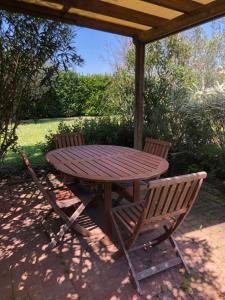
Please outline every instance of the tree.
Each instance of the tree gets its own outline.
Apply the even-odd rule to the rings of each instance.
[[[212,87],[218,82],[221,84],[225,79],[225,19],[221,19],[221,21],[212,22],[208,25],[208,29],[206,31],[205,27],[199,26],[189,31],[183,35],[184,39],[188,41],[191,48],[191,54],[189,64],[192,69],[196,79],[196,87],[200,90]]]
[[[0,159],[2,159],[9,148],[15,146],[17,138],[16,130],[20,122],[25,110],[29,111],[29,109],[34,108],[41,96],[49,90],[51,79],[57,75],[57,71],[61,69],[65,69],[74,64],[78,64],[82,63],[82,59],[77,53],[73,41],[75,34],[72,27],[51,21],[33,17],[8,13],[1,11],[0,14]]]
[[[121,67],[116,70],[112,77],[111,83],[107,90],[107,96],[106,101],[105,112],[111,115],[115,114],[117,115],[121,115],[124,119],[129,121],[133,119],[134,95],[134,75],[129,72],[126,67]]]
[[[165,39],[146,45],[145,66],[145,115],[144,119],[147,132],[151,136],[167,138],[171,140],[175,138],[174,133],[179,134],[175,116],[176,112],[175,105],[182,105],[176,100],[181,99],[185,99],[194,83],[194,79],[192,71],[188,64],[191,53],[191,49],[190,44],[179,35],[175,35]],[[126,118],[133,119],[134,84],[135,52],[134,48],[131,44],[124,54],[124,61],[114,74],[113,80],[111,85],[109,101],[109,107],[113,108],[115,112],[122,114]]]

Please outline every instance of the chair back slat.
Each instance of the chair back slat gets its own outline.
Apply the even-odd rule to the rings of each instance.
[[[151,181],[149,184],[149,189],[146,195],[145,200],[145,219],[150,221],[161,216],[162,220],[165,216],[172,215],[178,215],[188,211],[194,202],[197,196],[203,180],[208,175],[204,172],[197,173],[159,180]]]
[[[155,215],[157,215],[157,216],[161,214],[163,210],[165,203],[165,201],[167,197],[169,190],[170,187],[166,186],[168,187],[163,187],[162,190],[160,197],[160,200],[157,206],[155,211]]]
[[[147,212],[148,212],[147,214],[149,218],[153,217],[155,213],[155,212],[157,209],[158,203],[159,205],[160,195],[162,191],[163,187],[161,187],[157,189],[152,189],[152,192],[150,198],[148,202],[149,202],[147,206]]]
[[[55,144],[56,148],[61,148],[75,146],[84,145],[84,137],[82,132],[74,132],[76,133],[72,133],[56,134],[54,137]]]
[[[168,209],[168,212],[172,212],[175,211],[179,201],[180,201],[180,199],[184,193],[183,193],[185,185],[186,182],[182,182],[184,183],[181,183],[176,186],[176,190],[173,196],[172,200]]]
[[[151,154],[159,156],[166,159],[168,155],[168,153],[171,147],[171,143],[164,141],[154,139],[150,138],[146,138],[145,141],[145,143],[143,151]]]
[[[185,199],[187,198],[188,194],[188,193],[192,192],[190,190],[191,186],[191,182],[185,182],[182,188],[182,190],[179,198],[177,202],[176,201],[176,206],[174,208],[177,210],[181,209]],[[172,211],[171,207],[170,208]],[[194,185],[193,186],[194,188]]]
[[[171,204],[173,198],[173,194],[174,195],[176,191],[176,187],[178,186],[175,185],[171,185],[173,186],[169,186],[165,187],[165,191],[167,191],[167,194],[166,194],[162,209],[161,213],[163,214],[163,215],[167,213]]]
[[[199,184],[199,183],[200,182],[196,181],[192,183],[190,188],[189,189],[187,194],[183,201],[183,203],[181,203],[181,208],[185,208],[187,207],[194,196],[197,190],[200,189]]]

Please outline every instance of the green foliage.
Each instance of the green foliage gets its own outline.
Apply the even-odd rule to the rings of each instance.
[[[83,75],[79,77],[79,85],[77,93],[77,101],[81,101],[82,104],[83,102],[82,109],[82,114],[88,116],[101,116],[105,114],[106,106],[105,108],[106,100],[106,92],[109,84],[111,80],[111,76],[109,75],[99,75],[95,74],[97,75]]]
[[[61,117],[62,116],[68,116],[66,117],[76,116],[80,115],[82,110],[82,99],[79,99],[77,92],[79,84],[79,80],[78,76],[75,72],[69,71],[65,72],[60,72],[60,73],[55,84],[55,100],[59,107],[58,115],[59,113]]]
[[[122,117],[128,120],[132,119],[133,115],[134,104],[134,76],[131,74],[125,69],[119,69],[114,73],[110,84],[107,91],[107,104],[105,108],[106,113],[111,114],[118,114],[124,116]]]
[[[28,114],[35,109],[38,101],[49,88],[52,77],[56,74],[58,69],[67,67],[73,64],[83,62],[77,54],[72,42],[74,35],[69,26],[51,21],[28,16],[8,13],[1,11],[0,14],[0,98],[0,160],[4,156],[7,150],[11,147],[15,146],[17,139],[16,129],[20,123],[24,113]]]
[[[175,135],[179,135],[177,123],[177,106],[183,106],[183,99],[186,99],[193,84],[193,78],[192,73],[186,62],[188,60],[190,53],[188,44],[178,36],[174,36],[164,40],[148,45],[146,52],[145,100],[145,120],[149,133],[156,138],[163,137],[171,140]]]
[[[45,143],[45,136],[50,132],[56,132],[59,124],[62,121],[67,124],[73,124],[73,122],[79,118],[53,118],[49,119],[44,119],[32,121],[27,121],[23,122],[19,125],[17,130],[18,138],[17,145],[26,152],[31,160],[32,165],[40,167],[46,165],[46,160],[41,149],[43,144]],[[22,165],[21,159],[18,155],[17,156],[13,150],[8,151],[3,163],[3,165],[9,165],[21,167]]]
[[[189,151],[180,152],[174,159],[172,163],[172,174],[182,174],[195,172],[200,170],[204,170],[208,172],[211,176],[215,176],[222,179],[225,179],[225,171],[224,167],[225,159],[225,151],[221,150],[218,145],[212,144],[208,144],[210,145],[205,145],[201,147],[201,151],[195,152],[187,152]]]
[[[197,152],[201,151],[201,148],[211,142],[213,137],[213,134],[207,114],[205,112],[205,107],[203,103],[195,101],[191,99],[185,99],[185,102],[177,113],[180,115],[180,125],[181,125],[179,129],[181,132],[180,136],[181,140],[176,141],[177,148],[180,148],[181,144],[181,141],[186,150],[193,152]]]
[[[182,127],[183,127],[181,108],[185,103],[191,89],[194,85],[194,78],[192,72],[187,63],[190,56],[190,46],[186,41],[178,36],[174,36],[164,40],[146,45],[145,68],[145,97],[144,120],[145,134],[157,138],[169,139],[174,144],[181,144],[181,138],[183,135]],[[134,72],[135,58],[134,47],[130,46],[125,54],[125,60],[123,66],[115,72],[109,89],[108,107],[111,108],[111,113],[118,113],[128,120],[133,120],[134,96]]]
[[[62,72],[61,70],[58,77],[53,78],[53,83],[47,93],[43,94],[41,101],[36,105],[36,109],[30,114],[25,114],[23,119],[30,118],[59,117],[91,116],[100,116],[105,114],[108,109],[107,106],[107,90],[111,80],[111,75],[99,75],[95,74],[91,75],[80,75],[72,71]]]
[[[223,75],[218,76],[218,63],[223,55],[223,49],[221,52],[221,46],[224,42],[223,35],[213,37],[204,42],[204,35],[201,36],[203,40],[200,44],[208,46],[201,58],[201,49],[196,49],[194,45],[186,38],[178,35],[148,45],[146,46],[145,67],[145,103],[144,136],[150,136],[161,139],[169,140],[173,146],[173,150],[184,153],[176,159],[178,166],[177,171],[182,173],[194,171],[202,169],[213,172],[218,176],[223,176],[224,156],[225,128],[225,96],[224,89],[219,85],[215,86],[210,93],[209,90],[195,91],[197,86],[201,86],[199,83],[199,70],[193,68],[194,61],[192,59],[193,51],[196,50],[195,56],[205,64],[212,58],[210,74],[206,64],[202,71],[201,78],[208,84],[211,79],[214,83],[216,78],[222,81]],[[134,69],[135,59],[134,48],[130,47],[124,55],[125,59],[122,67],[115,72],[110,89],[111,101],[109,105],[114,113],[119,112],[129,119],[133,119]],[[214,143],[214,153],[208,152],[209,146]],[[213,44],[216,48],[216,53],[213,53]]]
[[[68,60],[77,63],[81,61],[74,48],[70,46],[72,34],[69,27],[54,24],[53,22],[40,20],[35,23],[32,18],[19,17],[15,24],[21,32],[25,27],[25,38],[16,32],[16,42],[12,42],[13,48],[9,47],[10,38],[15,35],[6,34],[6,47],[1,49],[6,60],[3,64],[9,64],[9,85],[6,85],[1,77],[0,83],[3,88],[1,98],[8,99],[11,113],[10,122],[0,129],[0,135],[8,130],[12,124],[16,124],[12,134],[13,144],[16,140],[15,128],[22,117],[36,117],[101,116],[82,121],[77,121],[72,125],[61,123],[58,129],[59,133],[83,130],[86,138],[86,143],[111,144],[133,146],[134,92],[134,81],[135,53],[132,44],[123,49],[123,62],[116,69],[112,75],[79,75],[72,71],[63,72],[60,66],[64,65]],[[182,173],[196,171],[200,169],[210,171],[217,176],[225,177],[224,165],[225,161],[225,66],[224,27],[219,25],[207,33],[200,27],[191,31],[187,34],[177,35],[146,45],[145,68],[145,78],[144,137],[149,136],[170,141],[173,146],[172,152],[182,152],[176,158],[176,173]],[[16,55],[22,51],[23,63],[26,76],[22,72],[22,66],[14,77]],[[47,142],[44,147],[46,151],[54,148],[52,132],[47,137]],[[2,37],[10,27],[1,26]],[[61,38],[55,42],[55,30]],[[14,83],[18,83],[18,90],[13,91]],[[26,88],[22,89],[23,85],[22,78],[26,84]],[[50,35],[47,48],[47,34]],[[61,69],[57,77],[56,69]],[[40,38],[36,32],[43,33]],[[10,96],[13,100],[13,105],[9,100]],[[36,30],[33,37],[33,26]],[[18,21],[24,23],[21,27]],[[11,64],[11,57],[15,58]]]
[[[204,98],[205,105],[206,107],[205,112],[209,119],[212,131],[213,131],[213,137],[215,142],[220,146],[223,151],[225,151],[225,82],[222,86],[217,84],[214,88],[209,90],[205,93]]]
[[[127,146],[132,147],[133,145],[133,124],[123,119],[116,117],[99,117],[99,118],[79,120],[75,121],[72,125],[68,125],[63,122],[60,123],[58,127],[57,133],[77,132],[82,130],[84,134],[85,138],[85,142],[88,144],[103,144]],[[53,137],[55,133],[54,134],[50,132],[46,137],[46,142],[43,147],[43,151],[46,152],[51,150],[55,148]]]
[[[216,82],[222,83],[225,79],[225,73],[223,72],[225,65],[225,24],[223,19],[221,22],[212,22],[209,30],[206,32],[203,27],[200,26],[195,28],[184,35],[185,39],[188,41],[191,48],[191,55],[189,60],[189,64],[193,71],[196,80],[196,85],[198,89],[210,88],[216,84]]]

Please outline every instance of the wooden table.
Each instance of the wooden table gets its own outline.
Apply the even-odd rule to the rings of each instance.
[[[104,186],[104,200],[109,234],[111,231],[111,220],[110,211],[112,207],[112,197],[111,195],[113,182],[132,181],[133,185],[134,201],[139,200],[140,190],[140,182],[141,180],[153,178],[166,172],[169,165],[167,161],[160,157],[141,151],[135,149],[118,146],[106,145],[83,145],[79,146],[58,149],[51,151],[46,154],[46,158],[57,170],[80,179],[93,181],[102,183]]]

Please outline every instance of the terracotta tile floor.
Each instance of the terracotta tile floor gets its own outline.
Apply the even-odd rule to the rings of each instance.
[[[48,240],[43,231],[40,221],[41,217],[47,208],[38,192],[31,182],[10,185],[2,185],[0,191],[0,299],[24,299],[55,299],[82,299],[86,300],[125,299],[225,299],[225,193],[208,184],[204,184],[200,197],[190,214],[176,235],[186,259],[192,271],[191,277],[184,276],[182,268],[175,268],[143,281],[141,284],[146,296],[139,297],[136,293],[129,276],[126,262],[124,258],[114,261],[111,256],[116,250],[115,246],[106,247],[97,239],[91,242],[68,232],[63,244],[51,251],[45,251]],[[167,243],[145,254],[135,261],[140,264],[144,261],[150,263],[159,257],[160,250],[167,248]],[[164,259],[164,253],[159,258]]]

